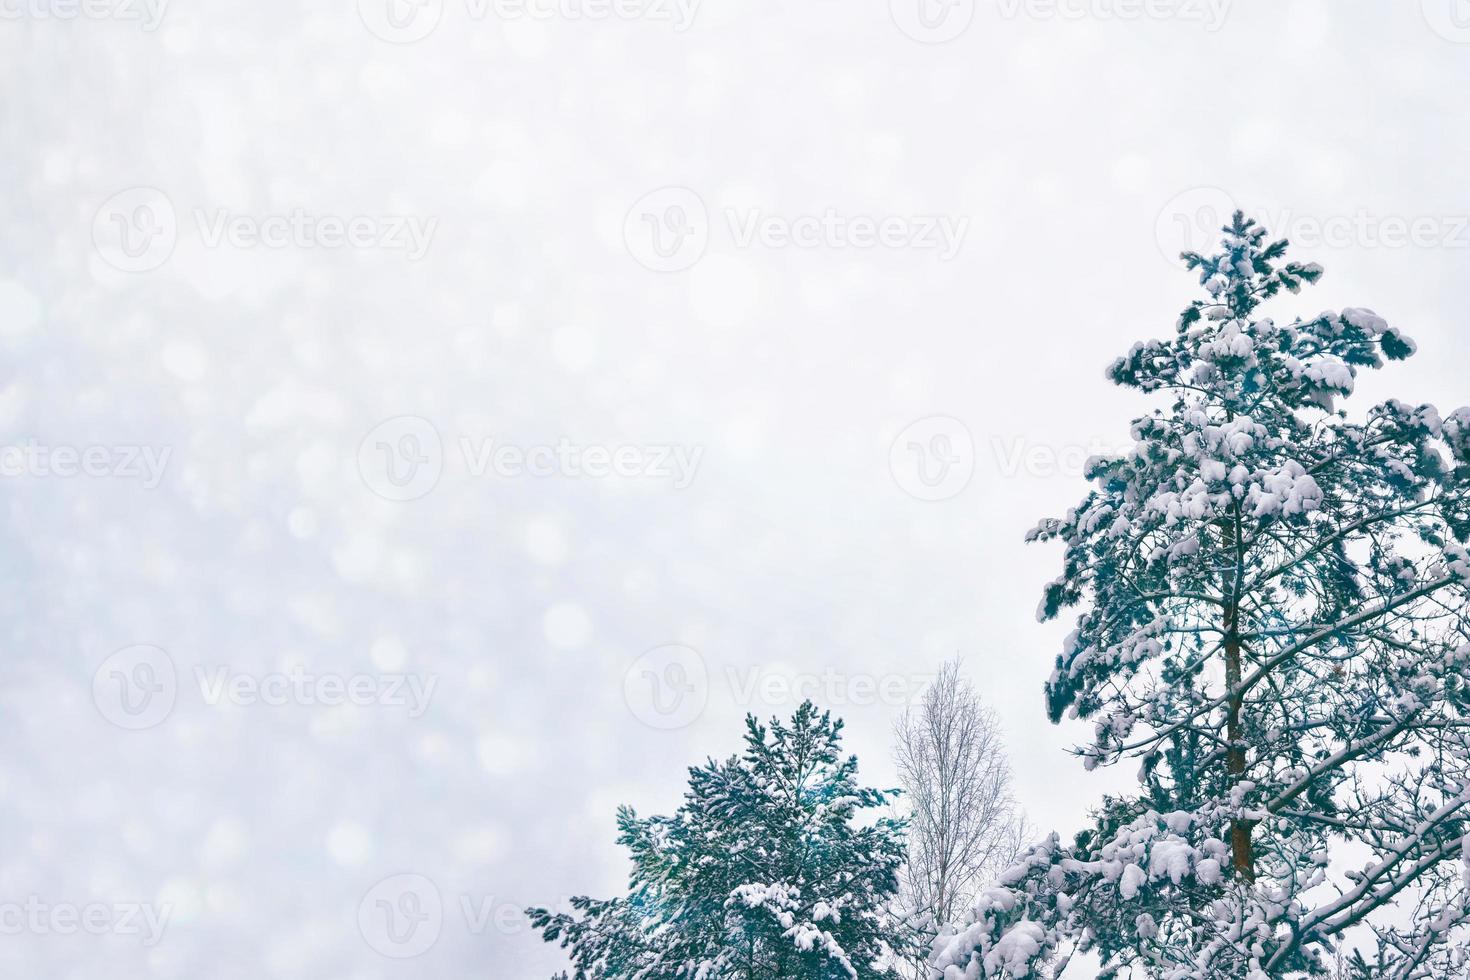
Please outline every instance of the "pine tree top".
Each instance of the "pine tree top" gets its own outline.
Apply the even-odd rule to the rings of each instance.
[[[1267,230],[1237,211],[1216,254],[1182,253],[1188,268],[1196,270],[1209,297],[1193,300],[1180,315],[1174,339],[1139,343],[1109,368],[1108,375],[1116,383],[1148,391],[1171,389],[1182,395],[1193,392],[1205,405],[1246,415],[1267,405],[1281,409],[1317,408],[1332,411],[1335,397],[1351,395],[1358,368],[1381,368],[1385,360],[1401,360],[1415,353],[1415,343],[1371,310],[1358,308],[1324,312],[1314,318],[1280,326],[1270,319],[1254,317],[1259,306],[1285,289],[1295,294],[1324,275],[1320,265],[1286,261],[1287,240],[1268,241]]]
[[[877,979],[886,975],[887,904],[897,890],[897,871],[904,855],[902,823],[886,817],[860,822],[858,812],[885,806],[893,793],[861,786],[857,778],[857,758],[841,753],[842,722],[806,701],[789,720],[746,718],[743,753],[689,769],[689,787],[683,803],[673,815],[641,818],[627,806],[618,812],[619,843],[629,850],[633,863],[627,896],[607,901],[575,898],[573,916],[531,909],[530,917],[545,939],[569,947],[580,978],[640,977],[644,980],[685,980],[698,976],[789,977]]]

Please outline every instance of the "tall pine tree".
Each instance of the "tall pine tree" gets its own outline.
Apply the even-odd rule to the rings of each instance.
[[[1415,344],[1370,310],[1351,308],[1281,325],[1259,313],[1264,301],[1318,280],[1321,268],[1285,261],[1286,244],[1236,213],[1217,255],[1184,254],[1209,294],[1184,310],[1174,338],[1139,344],[1110,368],[1110,379],[1168,402],[1133,423],[1133,451],[1090,463],[1091,493],[1062,519],[1044,521],[1029,537],[1065,545],[1064,574],[1044,591],[1043,621],[1074,607],[1080,612],[1046,689],[1050,715],[1091,720],[1092,739],[1077,750],[1088,768],[1137,760],[1139,791],[1104,803],[1091,829],[1066,846],[1055,836],[1029,852],[936,948],[935,975],[947,978],[1056,976],[1078,948],[1101,958],[1107,975],[1198,980],[1322,976],[1341,952],[1359,977],[1444,978],[1463,975],[1470,860],[1470,554],[1470,408],[1443,418],[1432,406],[1386,402],[1355,422],[1337,408],[1362,372],[1414,354]]]
[[[840,754],[841,722],[805,702],[787,725],[775,719],[767,727],[748,716],[745,754],[692,770],[684,805],[671,817],[640,818],[627,807],[618,812],[619,842],[631,852],[633,867],[628,896],[611,900],[574,899],[572,916],[535,908],[528,913],[546,941],[569,947],[578,980],[775,980],[867,980],[889,976],[888,907],[898,887],[897,872],[905,853],[901,823],[888,818],[858,821],[863,811],[884,807],[892,794],[858,785],[856,757]]]

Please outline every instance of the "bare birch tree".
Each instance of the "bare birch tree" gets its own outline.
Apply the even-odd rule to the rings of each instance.
[[[929,943],[944,923],[957,921],[992,876],[1007,866],[1026,843],[1026,821],[1011,792],[1011,771],[1004,746],[1002,729],[993,711],[984,705],[971,684],[961,676],[961,663],[957,660],[945,663],[920,704],[908,710],[895,727],[895,760],[909,813],[909,859],[901,879],[904,912],[913,932],[920,976]]]

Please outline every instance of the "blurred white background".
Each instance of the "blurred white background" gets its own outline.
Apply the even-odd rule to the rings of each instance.
[[[1064,752],[1078,731],[1047,724],[1039,694],[1067,625],[1035,625],[1040,587],[1059,571],[1056,551],[1021,543],[1029,526],[1081,499],[1083,457],[1121,443],[1144,402],[1103,382],[1103,367],[1136,340],[1166,334],[1197,286],[1172,256],[1243,206],[1328,269],[1317,290],[1275,303],[1277,319],[1350,305],[1371,306],[1420,342],[1421,356],[1365,382],[1350,409],[1387,396],[1452,408],[1466,401],[1470,251],[1470,5],[1454,0],[1353,5],[1319,0],[411,0],[341,0],[305,5],[201,0],[0,0],[0,489],[5,621],[0,730],[0,976],[44,978],[535,978],[562,968],[517,910],[618,891],[627,870],[612,825],[618,803],[666,813],[679,803],[687,766],[737,750],[743,713],[787,713],[807,694],[844,717],[868,782],[891,786],[891,724],[943,658],[959,655],[1008,728],[1020,797],[1038,826],[1071,832],[1118,772],[1087,776]]]

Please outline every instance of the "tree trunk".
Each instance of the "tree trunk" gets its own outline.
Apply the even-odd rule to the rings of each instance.
[[[1233,693],[1229,696],[1227,722],[1227,737],[1230,743],[1227,753],[1227,768],[1234,782],[1238,782],[1245,771],[1246,763],[1241,727],[1241,697]],[[1232,821],[1231,834],[1232,860],[1234,869],[1249,884],[1255,880],[1252,838],[1253,821],[1237,819]],[[1241,683],[1241,659],[1240,644],[1232,635],[1226,645],[1226,664],[1227,684],[1233,692]]]
[[[1239,586],[1242,573],[1237,513],[1223,523],[1223,542],[1227,551],[1233,553],[1233,580],[1225,591],[1226,601],[1224,619],[1226,680],[1227,688],[1227,769],[1232,784],[1238,783],[1247,768],[1241,721],[1243,697],[1238,690],[1242,680],[1242,651],[1239,635]],[[1253,883],[1255,879],[1252,833],[1253,821],[1234,819],[1231,828],[1232,866],[1246,883]]]

